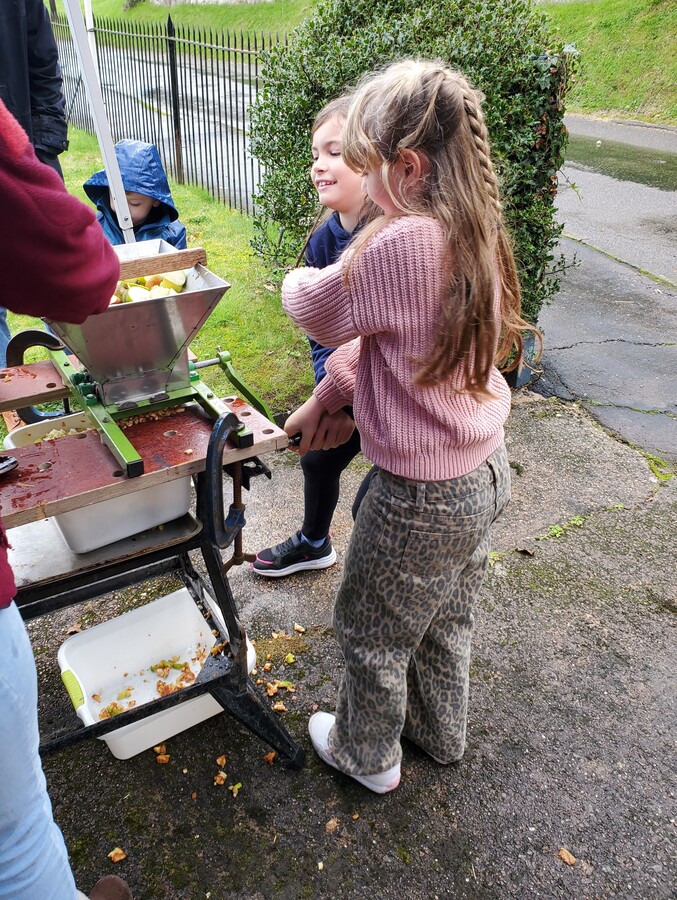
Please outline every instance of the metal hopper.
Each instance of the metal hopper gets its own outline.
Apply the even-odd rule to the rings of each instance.
[[[129,441],[118,423],[136,413],[142,414],[196,400],[218,419],[223,406],[200,380],[195,368],[188,360],[188,346],[230,285],[204,267],[206,255],[202,248],[178,251],[162,240],[115,246],[120,259],[120,279],[127,280],[182,269],[186,274],[186,284],[180,293],[164,297],[114,304],[101,314],[91,316],[81,325],[45,320],[65,345],[68,352],[54,351],[50,356],[79,405],[83,406],[106,444],[131,478],[144,473],[143,460]],[[252,435],[243,425],[238,439],[250,441]],[[77,357],[78,365],[73,364],[73,355]]]
[[[97,386],[98,397],[103,406],[129,410],[141,402],[158,400],[169,392],[190,386],[187,348],[230,285],[199,263],[186,270],[187,282],[182,292],[172,296],[110,306],[104,313],[89,317],[81,326],[48,320],[48,324],[74,354]],[[135,277],[182,268],[182,254],[162,240],[116,246],[116,250],[121,260],[123,277]]]

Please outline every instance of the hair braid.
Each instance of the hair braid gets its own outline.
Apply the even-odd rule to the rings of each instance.
[[[489,196],[495,208],[498,221],[502,221],[502,205],[499,192],[497,176],[491,160],[489,138],[481,107],[476,94],[464,78],[459,77],[459,85],[462,95],[464,108],[477,152],[479,162]]]

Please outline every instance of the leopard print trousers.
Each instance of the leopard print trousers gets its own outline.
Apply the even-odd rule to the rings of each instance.
[[[510,475],[506,450],[503,445],[469,475],[441,482],[415,482],[379,470],[360,508],[345,559],[344,571],[334,608],[334,630],[346,663],[339,689],[335,724],[328,738],[337,767],[349,774],[379,774],[400,762],[402,733],[440,763],[447,764],[462,757],[465,745],[470,654],[474,605],[488,565],[491,524],[510,501]]]

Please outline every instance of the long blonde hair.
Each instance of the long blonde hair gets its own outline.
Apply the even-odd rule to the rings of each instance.
[[[405,60],[365,77],[356,88],[343,131],[343,157],[354,171],[377,171],[388,193],[400,213],[434,217],[445,231],[447,284],[435,347],[416,373],[415,382],[426,387],[446,380],[460,365],[466,391],[481,400],[494,397],[488,388],[492,366],[505,364],[514,348],[518,362],[522,349],[522,330],[536,331],[522,319],[520,286],[509,238],[504,225],[496,173],[491,160],[489,141],[481,106],[482,97],[460,73],[433,61]],[[393,182],[393,166],[402,160],[403,151],[417,151],[425,161],[424,174],[404,196]],[[354,244],[357,251],[389,220],[389,216],[364,229]],[[495,287],[500,291],[500,316],[498,322],[494,309]]]

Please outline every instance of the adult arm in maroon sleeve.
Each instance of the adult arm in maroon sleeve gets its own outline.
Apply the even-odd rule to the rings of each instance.
[[[4,275],[0,296],[0,304],[15,312],[80,324],[91,314],[103,312],[108,306],[119,276],[119,261],[90,208],[67,192],[59,176],[38,160],[25,132],[0,100],[0,220],[3,224],[3,235],[0,241],[0,259]]]

